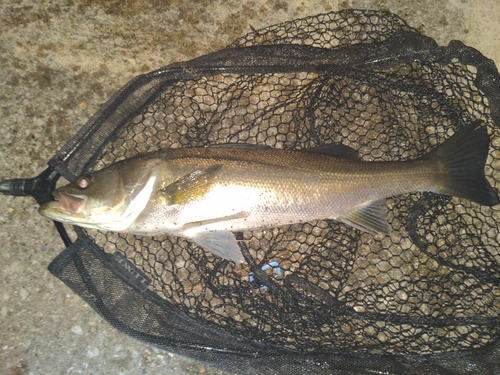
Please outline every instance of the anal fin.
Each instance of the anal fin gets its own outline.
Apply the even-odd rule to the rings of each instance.
[[[357,210],[350,213],[340,218],[339,220],[358,229],[372,234],[383,233],[388,235],[391,233],[391,229],[387,221],[387,208],[385,199],[371,202]]]

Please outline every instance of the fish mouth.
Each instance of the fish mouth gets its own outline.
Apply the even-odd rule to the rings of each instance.
[[[39,211],[42,215],[51,217],[58,214],[69,214],[73,215],[81,213],[85,205],[86,199],[87,201],[87,196],[68,193],[69,192],[54,191],[52,194],[55,200],[45,204],[40,207]]]
[[[82,195],[73,194],[66,192],[55,191],[52,195],[56,201],[60,204],[61,208],[68,212],[68,213],[77,214],[81,212],[84,206],[88,196]]]

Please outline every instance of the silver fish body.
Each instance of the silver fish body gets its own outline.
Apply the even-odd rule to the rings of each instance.
[[[240,249],[232,232],[278,226],[320,219],[340,220],[363,231],[389,233],[390,229],[386,219],[385,198],[409,192],[428,191],[461,197],[490,206],[500,203],[498,195],[491,187],[484,176],[484,165],[490,141],[485,128],[472,123],[426,156],[412,161],[396,162],[367,162],[351,156],[343,147],[332,146],[321,151],[292,151],[247,147],[222,147],[169,149],[124,160],[80,179],[54,193],[58,201],[48,203],[40,208],[41,213],[56,220],[86,227],[143,235],[167,234],[186,237],[206,249],[227,259],[243,261]]]
[[[368,163],[351,159],[340,159],[327,155],[303,152],[263,149],[194,148],[164,151],[160,156],[166,160],[161,174],[171,177],[167,180],[160,181],[159,193],[151,195],[151,200],[135,222],[128,228],[128,232],[145,235],[168,233],[181,235],[197,230],[214,231],[254,229],[304,222],[320,218],[329,219],[338,219],[371,202],[410,191],[421,190],[435,190],[439,176],[431,159],[406,163]],[[199,195],[197,191],[190,192],[189,182],[179,184],[183,195],[172,205],[173,198],[164,189],[172,183],[188,175],[193,171],[201,172],[199,177],[210,187]]]

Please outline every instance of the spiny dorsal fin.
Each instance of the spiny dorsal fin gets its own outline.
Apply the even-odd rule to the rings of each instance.
[[[372,234],[381,233],[389,235],[391,231],[390,227],[387,221],[387,207],[386,207],[385,199],[372,202],[365,206],[340,218],[339,220],[358,229]]]
[[[206,168],[194,171],[175,181],[160,191],[160,192],[165,198],[168,205],[181,204],[198,198],[207,193],[210,187],[215,181],[217,177],[217,173],[223,165],[217,164],[218,165],[213,165]]]

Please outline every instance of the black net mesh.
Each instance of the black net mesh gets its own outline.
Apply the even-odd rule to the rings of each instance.
[[[498,353],[500,293],[499,208],[484,207],[460,199],[425,193],[401,195],[387,200],[391,236],[366,234],[339,222],[324,220],[237,234],[247,263],[239,265],[212,255],[183,238],[166,236],[146,237],[78,229],[78,241],[51,264],[51,269],[113,324],[136,338],[211,362],[226,369],[252,373],[293,373],[341,371],[363,373],[496,373]],[[472,120],[482,120],[492,138],[485,173],[495,190],[500,190],[500,139],[498,135],[500,79],[494,63],[458,41],[442,48],[407,25],[401,18],[386,12],[348,10],[292,21],[250,33],[222,51],[180,64],[175,64],[135,79],[118,92],[50,162],[69,181],[90,169],[98,169],[136,154],[171,147],[188,147],[224,143],[251,143],[286,149],[300,149],[340,142],[358,151],[363,160],[408,160],[424,155]],[[151,281],[146,291],[138,289],[115,270],[111,254],[119,253]]]

